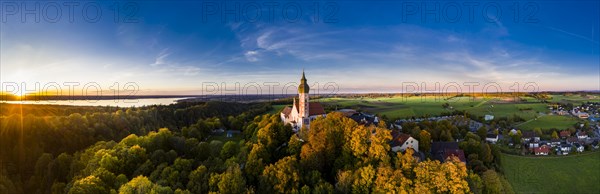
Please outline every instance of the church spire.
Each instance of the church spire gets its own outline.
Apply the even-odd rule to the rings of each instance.
[[[309,89],[310,91],[308,84],[305,82],[307,82],[307,78],[306,80],[304,70],[303,68],[302,77],[298,88],[298,92],[301,93],[309,93]]]

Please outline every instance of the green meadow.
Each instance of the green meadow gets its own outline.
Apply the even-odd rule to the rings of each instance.
[[[491,98],[485,98],[479,97],[475,98],[467,97],[458,97],[447,99],[430,96],[423,96],[401,97],[360,98],[325,98],[317,100],[328,106],[339,109],[346,108],[350,108],[381,115],[385,115],[389,118],[405,118],[415,116],[434,116],[439,115],[445,112],[451,112],[454,110],[463,110],[478,116],[482,116],[489,114],[499,117],[518,115],[526,120],[533,119],[541,113],[545,113],[549,111],[545,103],[538,102],[533,99],[528,99],[524,102],[520,101],[516,102],[511,99]],[[453,109],[442,107],[447,102]]]
[[[544,157],[526,157],[502,154],[502,165],[506,176],[516,193],[596,193],[600,192],[600,156],[600,152],[595,152],[578,155],[574,155],[555,157],[546,156]]]
[[[548,115],[546,116],[542,116],[532,120],[527,121],[517,126],[519,129],[526,130],[532,130],[537,127],[541,128],[543,130],[556,129],[560,130],[567,129],[577,123],[580,119],[570,116]]]
[[[600,95],[586,95],[584,96],[578,95],[572,94],[574,95],[550,95],[551,99],[547,100],[550,102],[569,103],[577,104],[578,103],[586,102],[591,101],[589,102],[596,101],[596,102],[600,101]]]

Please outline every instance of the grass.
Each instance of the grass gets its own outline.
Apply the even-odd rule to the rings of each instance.
[[[506,176],[516,193],[598,193],[600,190],[600,152],[595,152],[586,154],[555,157],[526,157],[503,154],[502,161]]]
[[[532,130],[537,127],[541,128],[543,130],[547,130],[555,128],[560,130],[567,129],[572,126],[580,120],[576,118],[571,116],[548,115],[547,116],[543,116],[520,125],[518,127],[523,130]]]
[[[550,102],[570,103],[577,104],[584,102],[592,101],[596,101],[600,100],[600,96],[598,95],[589,95],[585,96],[577,95],[551,95],[552,99],[548,100]]]
[[[278,114],[282,111],[285,106],[289,106],[287,105],[272,105],[273,109],[267,112],[267,114]]]
[[[445,112],[450,112],[453,110],[443,108],[442,104],[447,103],[456,110],[465,110],[472,114],[479,116],[483,116],[487,114],[491,114],[497,117],[511,117],[514,113],[527,120],[532,119],[539,115],[538,112],[544,113],[548,111],[546,104],[537,102],[530,100],[526,102],[513,102],[498,98],[481,98],[459,97],[448,99],[438,98],[431,96],[417,97],[392,97],[370,98],[327,98],[318,100],[328,106],[334,106],[338,108],[351,108],[376,114],[385,115],[389,118],[405,118],[414,116],[418,117],[427,115],[432,116],[439,115]]]

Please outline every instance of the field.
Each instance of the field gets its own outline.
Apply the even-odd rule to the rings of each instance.
[[[465,110],[472,114],[479,116],[490,114],[498,117],[511,116],[515,114],[527,120],[532,119],[539,115],[539,112],[544,113],[548,111],[547,104],[536,102],[532,99],[526,99],[528,102],[516,102],[498,98],[483,98],[457,97],[449,99],[438,98],[430,96],[420,97],[392,97],[370,98],[327,98],[318,100],[326,105],[334,107],[339,109],[344,108],[350,108],[358,110],[381,115],[385,115],[389,118],[405,118],[415,116],[434,116],[446,112],[451,112],[454,110]],[[447,102],[453,109],[445,108],[441,106]]]
[[[598,193],[600,190],[600,152],[594,152],[581,155],[575,155],[560,157],[540,157],[534,158],[509,155],[503,154],[502,162],[505,174],[516,193]]]
[[[285,106],[289,106],[287,105],[272,105],[273,109],[267,112],[269,114],[278,114],[282,111]]]
[[[542,116],[534,120],[531,120],[524,123],[520,125],[518,125],[518,128],[524,130],[532,130],[537,127],[541,128],[542,130],[546,130],[555,128],[560,130],[569,128],[579,121],[579,119],[571,116],[548,115],[546,116]]]
[[[549,102],[572,103],[574,104],[591,101],[596,101],[596,102],[600,101],[600,95],[589,95],[585,96],[577,95],[551,95],[552,99],[548,100]]]

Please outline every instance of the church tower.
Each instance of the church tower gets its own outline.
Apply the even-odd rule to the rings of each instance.
[[[309,121],[309,90],[310,90],[305,77],[304,70],[302,76],[298,89],[299,97],[299,116],[302,120],[302,122],[307,124]]]

